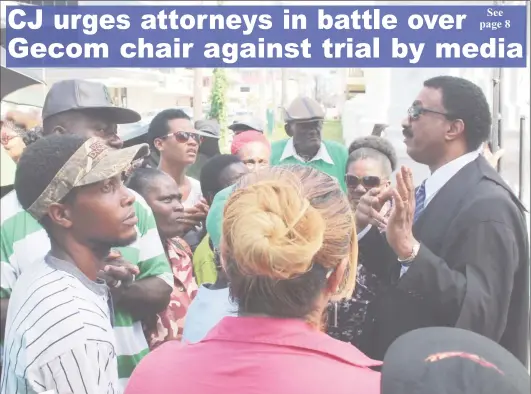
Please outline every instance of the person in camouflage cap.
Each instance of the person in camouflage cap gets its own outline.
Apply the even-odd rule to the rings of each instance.
[[[157,231],[155,219],[151,210],[142,197],[130,190],[136,196],[133,205],[138,221],[137,226],[138,240],[130,245],[114,249],[108,259],[117,265],[127,262],[138,267],[139,273],[131,286],[112,287],[120,278],[112,277],[113,270],[107,277],[112,294],[115,321],[114,330],[116,334],[120,384],[119,391],[123,391],[134,368],[149,351],[148,344],[142,330],[142,321],[151,319],[168,305],[173,285],[172,273]],[[117,133],[117,125],[140,121],[140,115],[131,109],[115,106],[107,88],[101,83],[79,80],[62,80],[50,86],[42,111],[43,126],[42,137],[77,135],[86,138],[99,137],[108,147],[120,149],[124,143]],[[50,249],[50,240],[45,230],[20,204],[17,195],[14,190],[2,197],[1,217],[0,264],[0,343],[3,337],[10,295],[19,277],[34,261],[42,260]]]
[[[112,248],[126,246],[137,240],[137,218],[134,207],[135,197],[123,184],[122,177],[134,160],[146,155],[150,152],[146,143],[121,150],[112,149],[102,139],[70,135],[41,138],[26,148],[19,161],[15,176],[15,190],[21,205],[45,230],[50,239],[51,249],[47,255],[34,263],[20,275],[12,291],[7,316],[4,354],[3,359],[2,393],[20,392],[25,393],[47,391],[100,393],[119,390],[117,346],[113,326],[113,306],[107,283],[102,278],[106,272],[120,271],[125,286],[130,286],[139,271],[135,265],[125,263],[119,266],[109,265],[108,260]],[[123,281],[119,280],[109,286],[120,287]]]
[[[53,204],[59,203],[73,190],[80,187],[102,182],[128,171],[134,161],[140,157],[145,156],[150,152],[147,143],[120,150],[115,150],[111,148],[98,138],[89,138],[83,144],[66,162],[55,175],[50,182],[33,203],[26,209],[36,220],[41,221],[47,215],[50,208]],[[19,186],[25,179],[19,179]],[[24,175],[16,171],[19,177]],[[83,136],[75,139],[81,141]]]

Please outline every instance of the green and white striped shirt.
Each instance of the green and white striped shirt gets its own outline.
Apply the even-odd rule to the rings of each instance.
[[[17,279],[23,271],[34,262],[42,261],[50,249],[50,242],[47,233],[33,217],[23,209],[17,198],[14,190],[0,200],[0,266],[0,298],[8,298]],[[161,277],[169,286],[173,287],[173,277],[157,229],[155,219],[151,210],[143,198],[132,190],[136,198],[134,205],[138,221],[137,228],[138,238],[132,245],[118,249],[125,260],[138,266],[140,271],[137,280],[149,277]],[[149,350],[140,321],[134,321],[130,313],[117,309],[115,313],[114,329],[116,337],[118,360],[118,374],[122,391],[136,366]]]

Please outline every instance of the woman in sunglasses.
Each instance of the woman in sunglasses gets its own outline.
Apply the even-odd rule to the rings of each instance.
[[[345,182],[347,186],[348,197],[352,210],[356,209],[360,199],[367,191],[373,188],[390,184],[390,176],[396,167],[397,157],[395,150],[390,142],[384,138],[372,135],[354,140],[349,148],[349,155],[346,167]],[[355,290],[350,299],[334,302],[329,305],[328,332],[334,338],[351,343],[363,351],[368,347],[370,331],[368,325],[370,321],[367,317],[367,309],[379,285],[376,276],[367,271],[363,264],[363,256],[359,253],[358,260],[357,273]],[[390,212],[390,206],[385,206],[383,210]]]
[[[39,126],[40,120],[36,115],[29,113],[18,111],[10,111],[5,116],[0,125],[0,141],[2,146],[13,160],[13,161],[17,162],[21,155],[27,145],[35,140],[42,134]]]

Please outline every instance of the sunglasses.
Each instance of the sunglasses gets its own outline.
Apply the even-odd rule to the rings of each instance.
[[[355,188],[361,184],[364,188],[368,189],[373,188],[379,186],[381,182],[381,178],[376,176],[368,176],[360,177],[353,175],[345,175],[345,181],[348,187]]]
[[[11,135],[5,132],[1,133],[1,138],[0,136],[2,146],[3,145],[7,145],[11,139],[15,138],[17,136],[22,137],[26,132],[26,131],[25,127],[14,122],[10,120],[4,120],[0,121],[0,128],[4,128],[5,127],[11,130],[15,133],[15,135]]]
[[[450,120],[454,118],[449,114],[438,111],[425,108],[418,105],[412,105],[408,110],[408,115],[411,119],[415,120],[419,119],[422,114],[427,113],[431,113],[441,115]]]
[[[203,136],[193,132],[176,131],[165,136],[162,138],[167,138],[171,136],[174,136],[175,140],[180,143],[184,143],[188,142],[191,137],[196,143],[201,144],[203,140]]]

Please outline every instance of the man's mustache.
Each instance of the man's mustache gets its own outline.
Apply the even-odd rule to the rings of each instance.
[[[413,134],[411,128],[407,127],[403,127],[403,131],[402,132],[405,137],[413,137]]]

